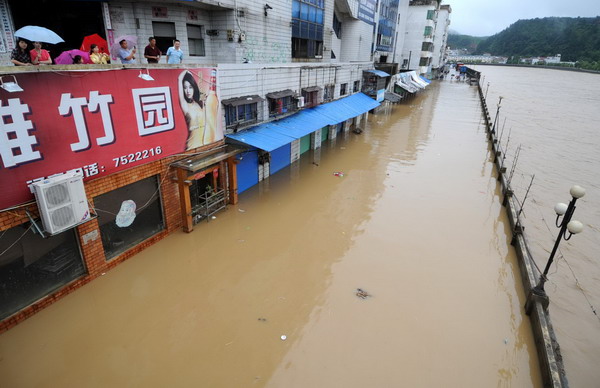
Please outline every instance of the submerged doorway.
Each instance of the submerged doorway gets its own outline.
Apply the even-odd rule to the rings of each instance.
[[[193,223],[196,224],[203,220],[209,220],[217,212],[225,208],[227,201],[226,188],[221,186],[222,179],[218,179],[219,175],[219,166],[217,165],[194,175],[189,188]]]

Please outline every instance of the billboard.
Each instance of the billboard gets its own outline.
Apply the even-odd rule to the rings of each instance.
[[[375,17],[377,9],[377,0],[359,0],[358,14],[358,18],[363,21],[371,25],[375,25],[376,23]]]
[[[0,88],[0,210],[32,200],[29,183],[72,170],[80,170],[87,181],[187,151],[223,139],[223,122],[217,88],[217,71],[213,68],[193,68],[189,69],[151,69],[150,76],[142,78],[139,69],[123,69],[104,71],[44,72],[16,74],[17,82],[24,91],[11,93]]]

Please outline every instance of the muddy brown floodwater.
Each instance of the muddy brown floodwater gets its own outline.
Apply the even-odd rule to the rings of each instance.
[[[504,97],[498,121],[505,127],[502,145],[506,144],[509,131],[511,139],[508,148],[507,166],[511,165],[518,145],[522,146],[513,182],[516,195],[522,199],[534,173],[535,179],[525,206],[524,224],[534,258],[540,267],[544,269],[558,232],[555,223],[554,205],[558,202],[569,203],[569,188],[577,183],[586,189],[586,195],[577,202],[577,207],[573,218],[584,223],[584,231],[568,241],[562,241],[545,287],[550,297],[550,314],[561,349],[570,386],[574,388],[600,387],[600,224],[600,74],[581,73],[548,69],[478,66],[484,77],[484,91],[489,81],[488,105],[494,118],[499,95]]]
[[[475,88],[462,83],[434,83],[418,98],[370,117],[364,133],[325,142],[315,166],[311,154],[240,196],[240,203],[217,215],[216,220],[198,225],[190,235],[179,231],[0,336],[0,385],[10,387],[198,386],[211,387],[542,387],[530,322],[523,312],[524,297],[515,256],[507,240],[508,224],[500,200]],[[358,287],[370,295],[363,299],[356,295]]]

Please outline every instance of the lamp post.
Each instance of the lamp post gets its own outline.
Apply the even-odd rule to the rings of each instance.
[[[495,129],[497,121],[499,116],[499,113],[501,106],[502,99],[505,97],[499,96],[499,101],[497,105],[497,109],[496,114],[492,128],[492,133],[495,133]],[[486,93],[487,95],[487,90]]]
[[[541,302],[544,308],[548,308],[549,299],[544,289],[545,282],[547,281],[547,275],[559,245],[562,239],[567,241],[575,234],[580,233],[583,229],[583,224],[575,220],[571,220],[576,207],[576,201],[585,195],[585,189],[575,184],[570,190],[572,198],[568,205],[561,203],[556,204],[554,208],[557,215],[555,223],[560,230],[545,268],[539,279],[538,284],[529,292],[525,306],[526,314],[530,314],[536,300]],[[568,238],[566,234],[567,229],[569,233]],[[559,219],[563,217],[562,221]]]

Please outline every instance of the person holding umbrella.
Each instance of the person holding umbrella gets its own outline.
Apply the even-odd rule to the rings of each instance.
[[[11,54],[11,60],[14,64],[19,66],[28,65],[32,65],[32,58],[37,58],[37,64],[42,63],[48,59],[49,59],[49,55],[45,58],[43,52],[48,53],[47,51],[41,49],[41,42],[52,44],[64,42],[62,38],[54,32],[44,27],[27,25],[14,32],[14,36],[17,37],[18,45]],[[27,43],[24,39],[40,44],[33,49],[31,55],[26,51],[27,47]],[[35,50],[35,55],[33,52]]]
[[[122,64],[131,64],[135,63],[135,57],[136,49],[135,47],[129,51],[128,47],[128,43],[126,39],[121,39],[123,40],[119,41],[120,48],[118,52],[118,57],[121,61]]]
[[[31,59],[31,63],[34,65],[48,65],[52,64],[52,60],[48,51],[42,48],[42,43],[37,41],[33,42],[34,48],[29,52]]]
[[[11,53],[11,62],[16,66],[32,66],[31,58],[28,52],[27,53],[27,48],[28,44],[24,39],[18,38],[17,47],[14,48]]]

